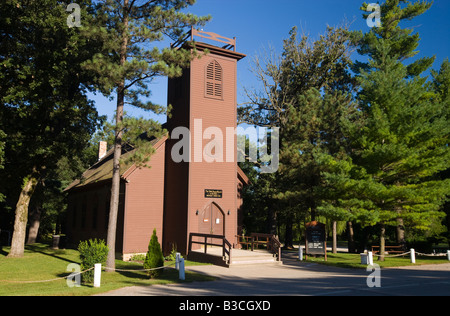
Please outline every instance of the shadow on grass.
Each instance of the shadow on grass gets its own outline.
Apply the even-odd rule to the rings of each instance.
[[[37,243],[38,244],[34,244],[26,245],[25,248],[26,251],[34,252],[38,253],[58,259],[70,263],[79,263],[79,262],[60,256],[66,254],[66,250],[64,249],[53,249],[49,246],[50,245]]]

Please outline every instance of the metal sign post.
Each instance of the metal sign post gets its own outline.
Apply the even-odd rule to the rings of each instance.
[[[325,224],[320,223],[315,221],[311,221],[313,222],[306,223],[306,238],[305,236],[306,244],[306,248],[305,250],[306,252],[305,258],[307,261],[308,255],[324,255],[326,261],[327,261],[326,242],[326,233]]]

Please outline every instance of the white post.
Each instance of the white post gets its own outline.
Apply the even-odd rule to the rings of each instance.
[[[303,247],[302,249],[301,245],[299,245],[299,261],[303,261]]]
[[[368,265],[374,266],[373,265],[373,254],[370,250],[370,252],[368,252]]]
[[[180,258],[179,265],[179,279],[181,280],[185,280],[185,265],[184,258]]]
[[[179,269],[179,263],[181,254],[177,252],[176,254],[176,258],[175,267],[178,271]]]
[[[101,264],[95,264],[94,269],[94,287],[100,287],[101,281]]]
[[[450,250],[448,250],[447,253],[448,260],[450,261]]]
[[[416,263],[415,258],[415,251],[414,249],[410,249],[410,251],[411,263],[415,264]]]

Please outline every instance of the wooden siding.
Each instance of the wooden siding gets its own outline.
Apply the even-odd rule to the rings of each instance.
[[[173,108],[166,126],[170,134],[175,127],[187,127],[191,132],[191,138],[198,137],[203,138],[204,131],[211,127],[219,128],[223,136],[222,162],[205,162],[202,149],[212,140],[206,139],[200,141],[200,157],[202,161],[195,162],[196,149],[192,140],[189,150],[190,162],[175,163],[171,156],[172,147],[180,140],[167,138],[155,140],[156,153],[151,157],[150,168],[128,167],[122,174],[120,205],[116,242],[116,250],[122,254],[145,253],[154,227],[166,256],[175,244],[179,252],[186,254],[188,247],[188,237],[190,232],[197,233],[205,227],[199,227],[202,212],[209,208],[214,219],[219,221],[212,229],[223,223],[223,233],[230,243],[236,243],[235,236],[238,231],[238,211],[243,202],[238,189],[249,179],[243,180],[237,166],[236,136],[232,133],[233,145],[228,149],[226,145],[227,128],[235,129],[237,116],[236,101],[236,89],[237,61],[246,55],[200,43],[196,43],[199,50],[203,46],[211,52],[199,59],[195,58],[191,63],[191,67],[183,71],[182,77],[168,80],[168,102]],[[75,181],[69,188],[69,210],[67,216],[68,235],[72,241],[91,238],[101,238],[106,240],[110,190],[111,181],[105,178],[112,172],[108,164],[108,155],[85,173],[85,182]],[[214,66],[214,74],[219,73],[221,85],[213,99],[207,92],[208,66],[212,62]],[[221,198],[205,198],[205,189],[221,190],[222,194]],[[202,125],[201,131],[195,129],[199,119]],[[105,176],[96,177],[101,169]],[[231,157],[233,161],[226,162]]]
[[[66,226],[67,245],[72,248],[77,248],[80,241],[96,238],[106,240],[108,225],[111,184],[109,180],[105,182],[96,184],[77,189],[71,190],[68,196],[68,210],[66,218]],[[123,233],[124,211],[125,184],[121,182],[120,193],[116,243],[116,252],[121,253],[123,249]]]
[[[158,240],[161,244],[162,239],[163,219],[164,178],[165,152],[165,142],[163,142],[152,156],[149,163],[151,167],[137,168],[127,176],[126,186],[126,190],[124,224],[124,239],[123,254],[143,253],[147,252],[149,242],[154,229],[156,229]]]
[[[164,225],[164,247],[165,253],[171,250],[171,245],[175,243],[179,252],[186,253],[188,246],[188,237],[191,232],[197,233],[204,228],[199,226],[204,211],[214,203],[224,213],[224,235],[231,243],[235,243],[235,237],[237,233],[238,221],[237,209],[240,204],[237,200],[238,193],[236,141],[236,135],[232,134],[234,144],[227,154],[226,147],[227,128],[236,128],[237,109],[236,104],[236,90],[237,60],[242,59],[244,55],[208,46],[209,53],[192,61],[190,68],[184,71],[182,78],[174,79],[169,79],[168,103],[173,106],[172,116],[168,119],[168,129],[170,133],[174,127],[183,126],[189,128],[191,134],[190,153],[190,162],[174,163],[171,158],[171,149],[176,140],[168,140],[166,150],[166,181]],[[211,140],[203,138],[204,131],[211,127],[217,128],[221,131],[223,138],[222,162],[206,162],[203,156],[203,149]],[[208,90],[207,81],[212,79],[208,74],[211,64],[220,71],[221,83],[220,97],[212,98]],[[222,190],[222,198],[205,198],[205,189]],[[195,142],[200,139],[199,148],[195,147]],[[199,131],[198,126],[200,118],[202,127]],[[233,158],[231,162],[227,162],[227,156]],[[203,44],[197,44],[199,50]]]
[[[196,162],[195,152],[198,148],[191,147],[191,162],[189,166],[189,177],[188,234],[192,232],[196,233],[200,232],[197,210],[201,211],[208,207],[213,202],[223,211],[225,224],[224,235],[233,244],[237,230],[237,168],[235,146],[231,147],[233,162],[226,162],[227,151],[226,144],[226,127],[236,128],[236,73],[237,63],[236,59],[222,56],[211,53],[199,59],[192,60],[191,67],[190,128],[194,138],[204,134],[205,130],[211,127],[216,127],[221,131],[223,138],[222,162],[207,162],[202,154],[202,162]],[[213,99],[205,96],[205,71],[212,62],[222,69],[223,99]],[[222,198],[205,198],[204,193],[205,189],[211,189],[222,190]],[[194,124],[197,119],[202,119],[202,131],[198,131],[199,124]],[[201,143],[203,149],[211,140],[205,138]],[[236,144],[236,137],[234,136],[234,144]]]

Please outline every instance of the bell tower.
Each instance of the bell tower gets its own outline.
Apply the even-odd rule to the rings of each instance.
[[[205,233],[225,236],[233,244],[237,233],[237,220],[238,174],[236,146],[237,103],[236,96],[237,74],[237,62],[246,56],[236,51],[236,38],[230,39],[214,33],[192,29],[187,38],[172,45],[172,50],[181,47],[195,50],[198,56],[194,57],[188,69],[184,69],[182,77],[169,79],[168,88],[168,103],[173,107],[166,125],[170,136],[166,144],[165,191],[163,230],[163,249],[165,253],[171,252],[173,243],[179,252],[186,254],[190,233]]]

